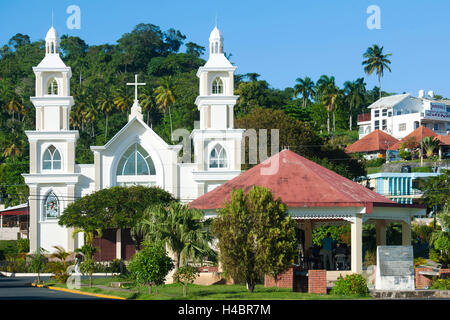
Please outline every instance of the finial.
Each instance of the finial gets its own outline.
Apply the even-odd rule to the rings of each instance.
[[[52,28],[54,25],[54,17],[53,8],[52,11]]]
[[[217,25],[218,15],[216,12],[215,21],[215,26],[217,29]]]

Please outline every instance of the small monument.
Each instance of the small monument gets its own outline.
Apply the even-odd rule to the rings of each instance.
[[[391,290],[398,291],[413,290],[415,289],[414,278],[414,271],[413,248],[412,246],[377,246],[377,258],[376,277],[375,290]]]

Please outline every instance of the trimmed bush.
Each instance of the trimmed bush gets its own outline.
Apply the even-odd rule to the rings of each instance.
[[[432,282],[431,289],[440,290],[450,290],[450,278],[446,279],[437,279]]]
[[[352,274],[348,275],[344,278],[341,276],[339,277],[330,293],[336,295],[341,295],[345,296],[352,295],[367,296],[369,292],[365,278],[359,274]]]

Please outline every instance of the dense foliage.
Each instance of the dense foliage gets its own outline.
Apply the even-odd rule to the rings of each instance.
[[[166,253],[163,243],[159,242],[155,242],[153,243],[145,243],[142,250],[141,250],[134,255],[128,267],[132,277],[137,283],[149,286],[149,293],[151,294],[153,285],[163,285],[168,272],[173,269],[174,265],[171,258]]]
[[[335,283],[333,289],[331,290],[331,294],[338,295],[353,295],[364,296],[368,295],[369,291],[367,285],[366,279],[362,275],[358,274],[351,274],[344,277],[340,276]]]
[[[200,115],[194,102],[198,92],[197,69],[205,63],[205,47],[189,41],[187,36],[172,28],[166,31],[152,24],[141,23],[129,32],[122,35],[115,44],[89,45],[80,37],[61,35],[61,56],[66,65],[72,67],[71,90],[75,103],[70,114],[70,128],[80,132],[76,150],[76,163],[93,163],[93,155],[89,147],[93,145],[103,145],[127,123],[127,116],[133,101],[133,88],[125,84],[134,79],[134,74],[139,74],[139,81],[148,84],[138,92],[145,122],[169,144],[171,127],[192,130]],[[280,111],[291,119],[300,120],[305,124],[290,121],[272,124],[269,128],[284,127],[300,126],[296,131],[297,135],[283,142],[285,146],[297,148],[300,153],[350,178],[364,173],[356,162],[352,161],[340,148],[353,141],[346,141],[344,145],[337,138],[338,132],[355,129],[357,114],[367,112],[366,108],[382,94],[378,88],[367,90],[366,85],[361,78],[351,81],[346,81],[343,88],[338,87],[333,76],[322,75],[316,82],[309,78],[299,79],[290,87],[283,89],[274,89],[267,81],[260,79],[258,73],[235,74],[235,94],[240,96],[235,107],[236,119],[244,118],[254,110],[260,108]],[[7,206],[25,202],[29,192],[20,173],[28,173],[29,161],[28,141],[24,131],[35,129],[35,111],[30,99],[35,93],[33,66],[37,66],[44,56],[44,40],[31,42],[28,35],[18,33],[0,48],[0,202],[5,202]],[[354,136],[355,131],[347,132],[343,136]],[[263,124],[257,128],[265,128]]]
[[[212,221],[212,233],[218,239],[219,259],[222,264],[225,275],[236,280],[245,280],[249,292],[253,292],[256,282],[266,274],[276,278],[292,264],[297,250],[297,241],[295,235],[295,222],[289,217],[286,205],[282,203],[280,199],[274,199],[269,189],[255,185],[246,195],[242,189],[232,190],[231,199],[223,208],[218,210],[217,218]]]
[[[204,215],[200,210],[192,209],[188,205],[173,201],[168,205],[159,205],[149,206],[145,211],[143,216],[132,230],[134,234],[138,228],[142,232],[145,240],[151,242],[161,242],[176,255],[176,269],[192,261],[200,262],[205,260],[216,261],[217,253],[210,248],[209,243],[213,240],[208,227],[210,220],[204,221]]]
[[[136,224],[142,217],[144,210],[149,206],[161,203],[166,204],[173,200],[173,197],[166,191],[158,187],[133,186],[129,187],[116,187],[103,189],[78,199],[67,206],[60,218],[58,223],[67,227],[74,227],[83,229],[86,232],[91,232],[113,228],[130,228]]]

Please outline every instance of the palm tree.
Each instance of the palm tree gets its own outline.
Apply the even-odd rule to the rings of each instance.
[[[128,111],[132,105],[133,103],[133,99],[127,94],[127,90],[123,88],[119,88],[115,95],[114,102],[115,106],[116,104],[117,109],[123,112],[124,111]]]
[[[10,98],[7,104],[6,105],[6,110],[10,113],[12,114],[12,119],[14,119],[14,113],[17,112],[18,112],[18,118],[19,116],[20,118],[19,113],[23,108],[20,97],[17,94],[13,93]]]
[[[12,143],[10,146],[6,147],[4,152],[3,155],[5,158],[8,157],[12,156],[13,157],[17,157],[21,155],[21,152],[19,147],[16,143]]]
[[[156,95],[156,103],[159,109],[164,111],[169,110],[170,125],[171,133],[171,139],[173,130],[172,126],[172,122],[171,111],[170,106],[175,103],[174,88],[175,90],[174,82],[172,76],[166,76],[160,79],[160,85],[155,91]]]
[[[357,108],[363,103],[365,95],[365,84],[363,78],[359,78],[355,81],[346,81],[344,84],[344,89],[345,99],[349,107],[349,126],[350,132],[352,129],[352,111]]]
[[[299,83],[294,86],[295,91],[294,92],[294,97],[297,97],[300,93],[302,94],[303,102],[303,108],[305,108],[308,100],[309,96],[313,97],[315,94],[315,85],[313,81],[308,77],[303,78],[305,79],[297,78],[295,82]]]
[[[150,87],[145,87],[141,92],[139,96],[140,106],[141,104],[142,109],[147,112],[147,125],[149,125],[150,112],[155,106],[155,102]]]
[[[95,105],[91,103],[89,103],[86,105],[86,109],[82,111],[83,119],[87,122],[85,123],[91,124],[91,136],[94,137],[95,135],[95,125],[94,123],[96,118],[98,114],[98,111]]]
[[[260,74],[256,73],[247,73],[245,76],[248,78],[249,82],[254,82],[258,81],[258,79],[260,76]]]
[[[59,259],[62,263],[65,269],[67,268],[67,258],[73,253],[71,252],[67,252],[63,247],[59,246],[53,246],[56,250],[55,252],[51,254],[51,258],[55,258]]]
[[[366,59],[361,64],[365,66],[364,70],[366,74],[371,75],[375,70],[378,77],[379,86],[380,90],[379,98],[381,98],[381,77],[383,76],[385,67],[390,73],[391,71],[389,64],[392,62],[386,58],[392,55],[391,53],[387,54],[383,54],[383,47],[380,48],[378,45],[374,44],[373,46],[368,48],[366,52],[362,55]]]
[[[326,107],[327,111],[327,129],[328,135],[330,132],[330,115],[333,111],[333,118],[336,107],[336,101],[340,93],[339,88],[335,84],[335,80],[334,76],[329,77],[325,75],[322,75],[317,82],[316,87],[316,96],[322,104]]]
[[[161,205],[150,207],[144,212],[144,218],[137,224],[144,229],[146,234],[145,239],[151,241],[162,241],[176,254],[176,270],[182,265],[187,264],[188,260],[201,260],[206,256],[211,255],[211,250],[208,244],[212,239],[208,229],[202,221],[203,215],[200,211],[189,208],[187,205],[176,202],[172,202],[169,206]]]
[[[109,90],[104,90],[100,95],[97,100],[97,102],[100,106],[100,109],[105,116],[106,116],[105,135],[105,139],[107,139],[108,133],[108,119],[109,115],[112,111],[115,105],[114,103],[114,99]]]
[[[430,136],[425,136],[422,141],[422,145],[426,152],[427,158],[430,158],[433,154],[434,150],[438,148],[439,146],[439,141],[437,138]]]

